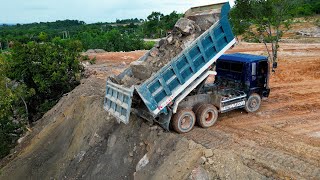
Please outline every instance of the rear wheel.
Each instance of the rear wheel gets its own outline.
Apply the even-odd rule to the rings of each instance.
[[[181,109],[183,110],[179,110],[174,116],[172,120],[172,126],[174,130],[178,133],[186,133],[190,131],[191,131],[195,124],[196,119],[195,116],[194,112],[191,110],[185,109]]]
[[[218,111],[216,107],[211,104],[203,104],[198,109],[196,113],[197,121],[200,127],[201,126],[203,128],[207,128],[213,126],[217,120],[218,116]]]
[[[261,99],[260,95],[259,95],[255,93],[251,95],[248,99],[245,105],[245,110],[248,112],[255,112],[260,108],[261,104]]]

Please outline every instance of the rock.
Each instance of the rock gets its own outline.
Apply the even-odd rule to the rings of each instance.
[[[163,130],[161,129],[160,129],[157,135],[160,136],[163,134]]]
[[[137,78],[139,81],[141,83],[150,78],[153,74],[157,72],[166,65],[174,58],[184,49],[188,47],[193,43],[196,38],[200,36],[202,32],[211,26],[210,20],[214,21],[215,17],[206,16],[206,21],[200,22],[203,30],[201,28],[196,22],[191,19],[186,18],[182,18],[177,21],[173,29],[169,35],[165,38],[160,40],[155,46],[138,61],[131,63],[132,76],[129,77]],[[131,84],[129,85],[134,85],[135,82],[128,79]]]
[[[197,146],[197,145],[194,141],[190,140],[189,141],[189,150],[195,149]]]
[[[155,126],[150,127],[150,130],[153,131],[154,131],[158,129],[158,126],[155,125]]]
[[[91,49],[90,49],[85,52],[87,53],[95,53],[95,50]]]
[[[178,29],[181,33],[185,35],[189,35],[195,33],[197,29],[196,26],[195,22],[186,18],[182,18],[178,20],[174,27]]]
[[[17,142],[19,144],[23,142],[25,138],[26,137],[22,137],[18,139]]]
[[[203,155],[199,160],[200,161],[198,161],[200,165],[204,164],[207,160]]]
[[[140,80],[144,80],[150,77],[152,73],[152,69],[150,67],[149,68],[145,62],[136,61],[130,64],[132,71],[134,77],[140,79]]]
[[[210,178],[209,174],[208,173],[205,169],[200,166],[196,168],[197,169],[192,170],[191,175],[189,177],[190,180],[209,180]]]
[[[311,35],[312,37],[311,33],[300,31],[296,33],[298,35],[310,37]]]
[[[196,148],[199,149],[203,148],[204,147],[200,144],[197,144]]]
[[[170,35],[167,37],[167,41],[169,44],[173,44],[173,41],[174,39],[172,35]]]
[[[198,35],[194,34],[187,37],[187,38],[182,41],[182,45],[180,46],[182,50],[183,49],[184,49],[190,46],[192,43],[197,37],[197,36]]]
[[[166,41],[167,43],[166,39],[161,39],[156,45],[157,49],[158,48],[162,46],[165,45]]]
[[[140,81],[136,78],[128,76],[129,75],[125,75],[123,79],[122,78],[122,83],[127,87],[131,87],[131,86],[139,84]]]
[[[159,49],[155,47],[151,49],[150,52],[150,56],[153,57],[157,57],[159,54]]]
[[[84,156],[85,156],[86,152],[87,151],[80,151],[75,157],[76,161],[79,163],[82,161]]]
[[[211,166],[214,162],[211,158],[208,158],[208,162]]]
[[[126,66],[127,64],[127,63],[123,61],[121,64],[121,66]]]
[[[94,51],[97,53],[105,53],[106,51],[102,49],[95,49]]]
[[[129,156],[132,157],[133,157],[133,152],[131,152],[133,151],[129,152]]]
[[[147,155],[146,153],[143,157],[138,163],[136,167],[136,172],[138,172],[139,171],[149,163],[149,160]]]
[[[208,158],[213,156],[213,151],[211,149],[208,149],[204,150],[204,155],[207,159]]]
[[[155,151],[159,154],[162,152],[160,148],[159,148]]]
[[[115,144],[117,139],[115,135],[111,135],[108,139],[108,140],[107,146],[110,148],[112,148]]]

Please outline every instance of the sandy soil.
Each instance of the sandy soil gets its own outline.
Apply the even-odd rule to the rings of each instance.
[[[271,76],[271,94],[268,100],[264,101],[262,107],[258,113],[248,114],[241,110],[221,115],[220,119],[216,126],[205,130],[197,128],[185,136],[198,142],[206,147],[215,149],[218,156],[222,156],[228,152],[234,156],[246,166],[264,176],[279,179],[287,178],[300,179],[320,179],[320,70],[320,44],[281,44],[279,67],[275,74]],[[263,54],[261,45],[253,44],[241,44],[229,52],[245,52],[259,54]],[[217,172],[233,171],[234,166],[222,168]]]
[[[248,114],[241,110],[237,110],[220,116],[216,125],[208,129],[196,128],[188,134],[165,133],[161,128],[147,123],[133,116],[129,125],[119,124],[102,109],[105,80],[108,75],[121,72],[132,61],[143,55],[144,51],[124,53],[109,53],[97,54],[97,64],[87,67],[92,71],[97,71],[89,79],[83,80],[81,85],[61,99],[59,103],[40,120],[33,130],[10,156],[0,162],[0,179],[201,179],[320,179],[320,44],[281,44],[279,67],[271,77],[271,91],[270,98],[264,101],[260,110],[256,113]],[[238,52],[258,54],[265,54],[263,46],[258,44],[243,43],[228,52]],[[214,153],[204,158],[204,154],[209,148]],[[140,162],[144,156],[148,160],[146,165]]]

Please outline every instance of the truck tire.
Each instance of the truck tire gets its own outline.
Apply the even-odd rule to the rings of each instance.
[[[204,128],[208,128],[212,126],[216,123],[218,116],[218,111],[216,107],[214,105],[210,104],[204,104],[202,105],[201,105],[199,109],[198,109],[196,113],[197,123],[198,123],[200,127]]]
[[[194,112],[191,110],[185,109],[181,109],[183,110],[179,110],[174,116],[172,120],[172,126],[175,131],[180,134],[185,133],[186,133],[192,130],[195,124],[196,118]]]
[[[249,113],[255,112],[260,108],[261,104],[261,99],[260,95],[259,95],[255,93],[251,95],[250,96],[247,101],[245,105],[245,110]]]

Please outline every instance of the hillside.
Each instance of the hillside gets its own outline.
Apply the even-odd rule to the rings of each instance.
[[[206,130],[198,128],[187,134],[181,135],[171,132],[165,132],[160,128],[133,116],[129,125],[119,124],[102,109],[105,82],[105,78],[112,73],[118,73],[143,52],[115,53],[103,53],[97,55],[97,64],[88,66],[92,73],[91,77],[82,81],[80,86],[63,97],[56,106],[43,117],[10,156],[2,161],[0,179],[103,179],[107,177],[111,179],[187,179],[188,177],[196,179],[204,178],[235,179],[264,179],[268,178],[281,179],[316,179],[320,174],[320,142],[319,133],[320,129],[318,121],[320,109],[320,76],[317,70],[320,63],[320,44],[294,44],[281,44],[279,67],[278,71],[271,76],[271,97],[266,100],[258,113],[248,114],[241,110],[235,111],[221,116],[219,122],[214,126]],[[228,52],[241,52],[259,54],[263,54],[263,45],[242,43]]]

